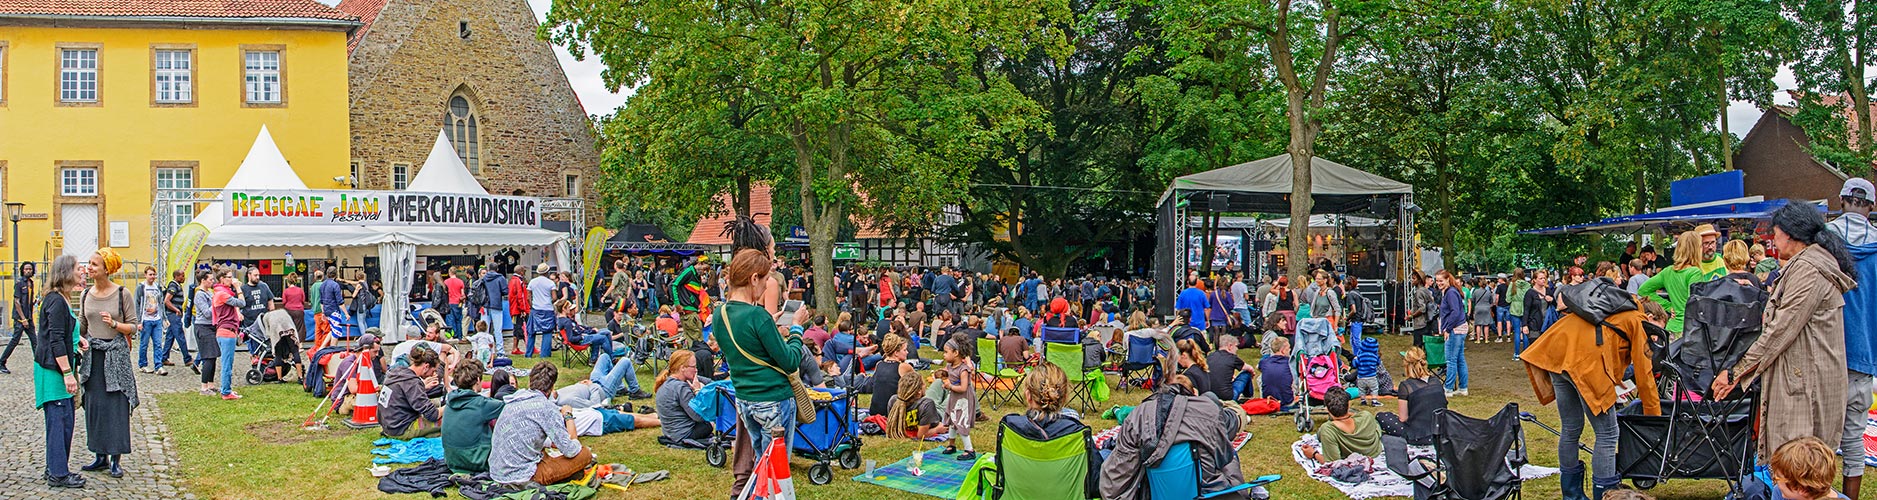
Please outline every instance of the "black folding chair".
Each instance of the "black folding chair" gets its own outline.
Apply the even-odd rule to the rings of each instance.
[[[1484,420],[1472,418],[1447,409],[1436,411],[1435,458],[1437,466],[1433,476],[1439,479],[1431,488],[1428,498],[1448,500],[1493,500],[1521,498],[1522,481],[1518,471],[1528,460],[1525,438],[1520,423],[1520,413],[1516,403],[1509,403],[1493,416]]]

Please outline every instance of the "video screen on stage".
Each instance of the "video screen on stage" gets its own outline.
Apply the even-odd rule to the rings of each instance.
[[[1213,239],[1213,247],[1212,266],[1216,268],[1224,267],[1229,263],[1235,263],[1242,262],[1244,247],[1244,238],[1240,235],[1226,235],[1222,234]],[[1194,236],[1189,239],[1187,265],[1196,267],[1202,264],[1207,240],[1202,236]]]

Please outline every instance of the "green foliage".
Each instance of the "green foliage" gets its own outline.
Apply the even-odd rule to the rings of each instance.
[[[982,77],[967,61],[1004,54],[1024,54],[1039,46],[1059,55],[1056,32],[1045,27],[1065,13],[1064,5],[1048,0],[895,0],[732,2],[569,0],[555,3],[542,30],[550,39],[577,54],[593,53],[608,65],[603,75],[610,86],[635,86],[658,105],[646,112],[648,127],[607,128],[609,139],[647,144],[639,149],[658,168],[674,169],[670,183],[686,188],[709,182],[712,162],[745,161],[754,166],[751,178],[764,178],[768,164],[799,193],[801,219],[811,236],[819,302],[834,303],[830,254],[838,228],[856,214],[882,224],[918,225],[959,201],[969,165],[1025,131],[1048,127],[1039,109],[1004,81]],[[693,151],[705,139],[716,139],[728,151],[703,153]]]
[[[1870,110],[1870,90],[1877,82],[1870,79],[1869,69],[1877,65],[1877,2],[1869,0],[1780,0],[1779,5],[1796,26],[1799,55],[1791,67],[1800,87],[1800,111],[1793,122],[1806,129],[1812,140],[1815,154],[1853,175],[1863,175],[1877,160],[1877,115]],[[1847,117],[1862,125],[1847,125]]]

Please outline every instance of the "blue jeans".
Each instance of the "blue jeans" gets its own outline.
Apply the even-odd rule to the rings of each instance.
[[[1494,333],[1497,333],[1497,328],[1501,325],[1507,324],[1509,322],[1510,314],[1510,310],[1508,306],[1495,306],[1494,310],[1495,312],[1495,329]]]
[[[502,339],[502,323],[506,313],[503,309],[495,306],[482,308],[479,319],[487,323],[492,333],[497,339],[499,346]],[[459,338],[464,338],[471,334],[475,331],[473,327],[459,331]]]
[[[1231,395],[1235,398],[1251,398],[1255,396],[1255,390],[1258,386],[1258,384],[1249,373],[1240,372],[1232,379],[1232,390]]]
[[[609,354],[616,357],[623,355],[623,351],[616,351],[609,332],[604,330],[600,330],[593,333],[587,334],[582,336],[573,338],[580,345],[584,345],[589,347],[589,352],[593,359],[598,360],[601,354]]]
[[[220,394],[225,395],[232,394],[232,375],[237,342],[237,338],[217,337],[217,342],[221,352],[219,359],[219,382]]]
[[[637,378],[635,366],[630,356],[621,356],[616,358],[609,353],[604,353],[599,355],[589,379],[606,389],[608,395],[618,394],[622,380],[628,391],[639,392],[640,388]]]
[[[1569,470],[1580,466],[1579,444],[1584,426],[1588,422],[1594,433],[1592,450],[1591,475],[1595,484],[1607,486],[1616,484],[1620,479],[1616,471],[1616,454],[1618,435],[1616,414],[1613,408],[1604,410],[1601,415],[1592,414],[1583,398],[1567,374],[1554,372],[1550,377],[1555,394],[1560,418],[1558,453],[1560,468]]]
[[[137,338],[137,363],[139,368],[149,367],[149,361],[157,358],[159,367],[162,353],[158,351],[160,345],[158,343],[162,328],[162,320],[142,320]]]
[[[157,355],[156,365],[160,366],[167,363],[172,346],[181,351],[182,355],[182,363],[186,365],[193,364],[193,357],[190,353],[187,340],[184,336],[184,322],[180,315],[170,313],[167,317],[168,325],[163,336],[162,349]]]
[[[461,305],[444,303],[441,307],[438,307],[439,311],[444,317],[445,327],[460,330],[462,319]]]
[[[47,462],[46,473],[49,478],[58,478],[70,475],[69,461],[75,424],[74,402],[71,397],[47,402],[41,408],[44,414],[46,438],[46,455]]]
[[[754,465],[762,463],[763,456],[767,451],[771,436],[780,436],[787,443],[792,443],[796,426],[794,400],[790,398],[769,403],[735,399],[736,414],[742,430],[736,438],[738,442],[733,464],[733,491],[741,492],[753,475]]]
[[[1349,335],[1349,339],[1352,344],[1361,341],[1364,328],[1364,323],[1357,321],[1351,321],[1348,326]]]
[[[1445,339],[1445,352],[1447,372],[1445,387],[1447,391],[1463,390],[1468,388],[1468,370],[1465,355],[1466,335],[1448,332]]]
[[[1510,322],[1513,335],[1515,356],[1521,354],[1526,344],[1526,337],[1522,330],[1523,324],[1522,318],[1516,315],[1510,315],[1508,321]]]
[[[1251,325],[1258,324],[1253,322],[1251,312],[1248,307],[1236,307],[1231,310],[1241,319],[1241,325]]]

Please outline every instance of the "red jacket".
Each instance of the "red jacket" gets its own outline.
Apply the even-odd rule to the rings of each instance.
[[[518,275],[509,275],[507,292],[509,315],[514,316],[528,313],[531,302],[526,284],[522,281]]]

